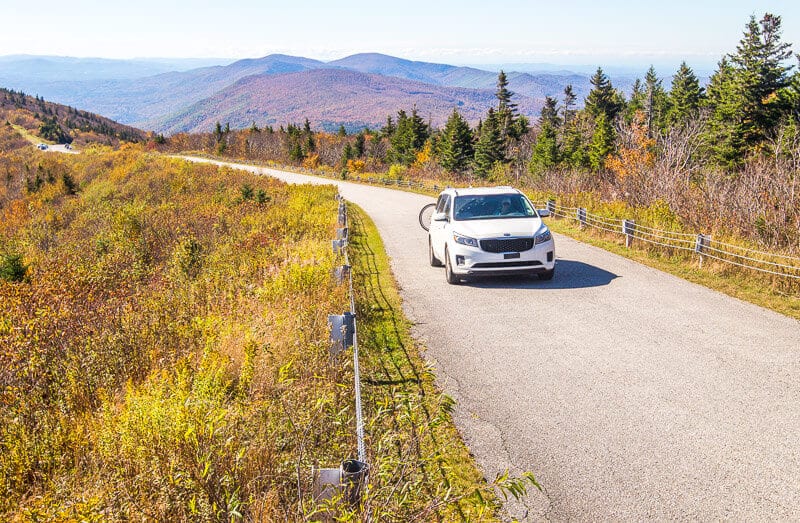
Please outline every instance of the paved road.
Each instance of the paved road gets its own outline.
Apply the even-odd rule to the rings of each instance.
[[[72,148],[67,149],[64,144],[53,144],[55,145],[50,145],[42,152],[53,152],[65,154],[79,154],[80,152]]]
[[[432,198],[386,189],[339,182],[341,195],[364,209],[378,225],[403,295],[405,313],[416,324],[415,334],[428,348],[426,356],[436,362],[440,386],[457,399],[456,423],[487,477],[505,468],[533,471],[547,491],[507,505],[510,516],[526,520],[616,520],[667,519],[800,520],[800,322],[690,283],[607,252],[557,235],[557,268],[555,280],[499,279],[458,286],[446,285],[443,270],[427,266],[426,234],[417,224],[417,211]],[[256,170],[294,183],[334,183],[326,180],[266,169]]]

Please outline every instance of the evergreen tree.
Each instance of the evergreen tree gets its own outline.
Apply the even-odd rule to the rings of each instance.
[[[673,78],[671,87],[668,98],[668,110],[667,119],[670,125],[675,125],[680,124],[695,116],[704,98],[704,93],[697,77],[689,66],[683,61]]]
[[[537,137],[532,149],[532,154],[529,166],[529,171],[533,174],[538,174],[554,167],[558,164],[560,159],[556,133],[555,129],[550,122],[546,121],[542,125],[541,131]]]
[[[337,136],[342,137],[343,137],[347,136],[347,132],[343,124],[340,124],[337,134]]]
[[[301,147],[299,143],[295,142],[291,147],[289,152],[289,156],[290,160],[295,161],[300,161],[304,159],[304,155]]]
[[[497,88],[495,95],[498,100],[498,105],[494,115],[496,119],[501,138],[504,144],[504,153],[507,148],[509,140],[519,139],[527,130],[527,118],[524,122],[520,122],[517,112],[517,104],[512,102],[513,93],[508,88],[508,80],[506,75],[502,69],[498,75]]]
[[[496,114],[491,107],[486,119],[482,124],[480,136],[475,146],[474,162],[476,175],[486,179],[496,163],[505,161],[504,152],[505,148],[498,123]]]
[[[608,122],[613,120],[622,108],[617,94],[611,83],[610,79],[603,72],[599,66],[597,70],[590,80],[593,87],[585,101],[585,107],[589,114],[596,118],[601,114],[605,115]]]
[[[414,161],[416,154],[424,145],[430,134],[429,128],[422,118],[418,114],[416,107],[414,107],[410,117],[402,110],[398,112],[396,129],[390,137],[390,149],[387,155],[390,161],[406,165],[410,165]]]
[[[448,119],[443,131],[442,136],[437,148],[439,152],[439,163],[445,169],[452,172],[461,173],[467,169],[473,156],[474,152],[472,142],[473,137],[468,124],[455,108]]]
[[[595,119],[595,127],[588,153],[591,168],[595,171],[600,171],[604,169],[606,158],[613,152],[614,136],[614,131],[606,114],[601,111]]]
[[[556,99],[546,95],[544,106],[541,110],[540,125],[543,127],[547,125],[554,129],[560,126],[560,120],[558,116],[557,102]]]
[[[348,142],[345,146],[343,150],[342,157],[342,164],[346,166],[348,161],[354,158],[355,154],[352,145]]]
[[[570,109],[575,105],[577,96],[574,93],[572,84],[568,84],[564,90],[564,124],[565,128],[568,125],[572,110]]]
[[[497,112],[500,113],[505,110],[508,110],[512,116],[516,115],[517,109],[517,105],[511,101],[514,93],[508,89],[508,80],[506,75],[502,69],[498,74],[497,87],[495,95],[498,100],[498,108]]]
[[[310,135],[312,132],[310,125],[310,120],[309,122],[308,118],[305,118],[304,124],[303,131],[305,134]]]
[[[358,133],[355,140],[354,147],[354,152],[356,157],[360,158],[364,156],[365,152],[365,132],[363,131]]]
[[[387,118],[387,122],[385,126],[381,130],[381,135],[388,138],[392,136],[396,130],[396,126],[390,114]]]
[[[581,169],[589,167],[590,164],[587,146],[580,131],[576,125],[571,125],[564,131],[563,142],[561,149],[561,161],[566,164],[574,168]]]
[[[632,122],[637,112],[645,112],[646,94],[640,78],[636,78],[632,87],[631,97],[626,105],[625,116],[625,121],[628,123]]]
[[[644,89],[645,87],[645,113],[647,125],[648,136],[653,137],[656,131],[664,128],[665,124],[668,104],[668,100],[667,95],[662,85],[662,81],[659,79],[652,64],[645,75]]]
[[[316,151],[316,144],[312,133],[307,133],[304,146],[304,151],[306,156]]]
[[[790,84],[789,73],[793,67],[783,64],[792,55],[790,44],[781,42],[781,17],[766,13],[759,23],[752,15],[745,34],[731,60],[735,67],[738,86],[740,90],[741,116],[743,125],[741,130],[746,144],[753,145],[763,140],[769,131],[775,128],[786,108],[783,104],[778,92]]]
[[[780,42],[781,18],[767,13],[759,23],[752,15],[735,53],[723,59],[708,85],[708,104],[711,108],[711,130],[708,140],[711,151],[718,163],[728,168],[734,168],[742,163],[746,152],[756,146],[772,133],[780,121],[789,111],[785,94],[791,80],[789,73],[792,67],[783,64],[791,55],[789,44]]]

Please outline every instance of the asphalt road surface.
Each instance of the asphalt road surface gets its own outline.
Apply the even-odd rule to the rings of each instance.
[[[602,250],[556,234],[557,271],[554,280],[547,282],[524,278],[499,278],[456,286],[445,283],[444,270],[428,266],[426,232],[419,227],[416,213],[433,198],[388,189],[338,182],[342,196],[363,208],[378,225],[402,293],[405,314],[416,324],[414,334],[427,348],[426,357],[435,362],[440,386],[458,401],[454,420],[488,479],[507,467],[513,472],[532,471],[547,491],[533,493],[521,503],[507,503],[508,516],[524,520],[616,520],[667,519],[800,520],[800,322],[685,281]],[[266,169],[248,168],[295,183],[336,183],[329,180]]]

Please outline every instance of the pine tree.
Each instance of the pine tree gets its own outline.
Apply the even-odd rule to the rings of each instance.
[[[593,87],[585,101],[585,109],[595,118],[601,114],[605,115],[608,122],[613,120],[622,108],[617,94],[611,83],[610,79],[603,72],[599,66],[597,70],[590,80]]]
[[[340,124],[337,134],[337,136],[342,137],[343,137],[347,136],[347,132],[344,125],[342,124]]]
[[[402,110],[398,111],[397,125],[389,140],[391,147],[387,155],[390,161],[406,165],[410,165],[414,161],[416,154],[424,145],[430,134],[430,130],[418,113],[416,107],[414,107],[410,117]]]
[[[718,163],[728,168],[733,168],[741,164],[747,151],[755,147],[774,131],[780,121],[789,111],[784,94],[791,81],[789,73],[793,66],[782,65],[791,55],[789,44],[780,42],[781,18],[767,13],[759,23],[752,15],[735,53],[722,59],[708,86],[708,104],[711,108],[711,131],[707,141],[710,145],[710,149]]]
[[[636,78],[632,87],[631,95],[626,107],[624,119],[629,125],[634,119],[636,113],[645,111],[646,95],[644,88],[640,79]]]
[[[563,111],[564,115],[564,124],[565,128],[568,125],[572,110],[571,111],[571,107],[575,105],[576,101],[576,96],[573,90],[572,84],[568,84],[564,89],[564,107]]]
[[[497,87],[495,95],[498,100],[498,113],[507,110],[513,115],[515,115],[517,111],[517,105],[511,101],[514,94],[508,88],[508,80],[506,75],[502,69],[498,74]]]
[[[668,96],[669,104],[667,119],[670,125],[676,125],[684,123],[689,119],[695,116],[704,98],[704,92],[697,77],[684,60],[681,64],[672,81],[672,85]]]
[[[467,169],[474,154],[472,142],[473,137],[468,124],[455,108],[448,119],[443,131],[441,139],[437,147],[440,165],[446,170],[457,173],[461,173]]]
[[[481,133],[475,148],[474,162],[475,166],[475,172],[479,177],[486,178],[494,167],[495,163],[505,161],[504,150],[505,149],[499,126],[497,120],[497,115],[491,107],[486,119],[483,123],[481,129]]]
[[[532,149],[532,154],[529,166],[529,171],[533,174],[539,174],[556,166],[560,160],[559,150],[555,128],[550,122],[546,121],[542,124],[541,131],[537,137]]]
[[[289,156],[290,160],[295,161],[300,161],[304,159],[304,155],[300,144],[295,142],[291,147],[289,152]]]
[[[354,153],[357,158],[363,157],[365,153],[365,132],[363,131],[358,133],[355,140],[354,147]]]
[[[745,142],[750,145],[760,142],[777,125],[785,110],[778,92],[790,84],[789,73],[793,67],[782,65],[792,54],[789,43],[781,43],[781,17],[766,13],[760,22],[756,22],[755,17],[751,16],[748,28],[736,51],[730,58],[737,71],[736,77],[741,91],[743,133]]]
[[[504,144],[504,153],[507,148],[509,140],[514,140],[519,138],[523,132],[527,132],[527,120],[524,127],[520,127],[517,112],[517,104],[512,102],[513,93],[508,88],[508,80],[506,75],[502,69],[498,75],[497,88],[495,95],[498,100],[498,105],[494,115],[496,119],[501,138]]]
[[[392,136],[396,130],[396,126],[390,114],[387,118],[386,124],[381,130],[381,135],[388,138]]]
[[[560,120],[558,116],[558,111],[556,99],[546,95],[544,106],[541,110],[540,125],[543,126],[548,125],[554,129],[560,126]]]
[[[348,141],[344,147],[341,160],[342,164],[346,166],[348,161],[354,158],[355,153],[352,146]]]
[[[614,136],[614,131],[608,118],[605,113],[600,112],[595,120],[595,127],[588,153],[591,167],[594,171],[600,171],[604,169],[606,158],[613,152]]]
[[[663,129],[665,125],[668,103],[667,95],[662,85],[662,81],[659,79],[652,64],[645,75],[644,89],[645,87],[645,112],[648,136],[653,137],[657,130]]]
[[[304,146],[304,152],[306,156],[316,151],[316,144],[312,133],[307,133]]]

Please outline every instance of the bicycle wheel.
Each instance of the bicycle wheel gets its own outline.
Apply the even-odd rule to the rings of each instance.
[[[422,228],[428,232],[430,224],[435,208],[436,203],[432,203],[427,205],[422,208],[419,214],[419,222]]]

